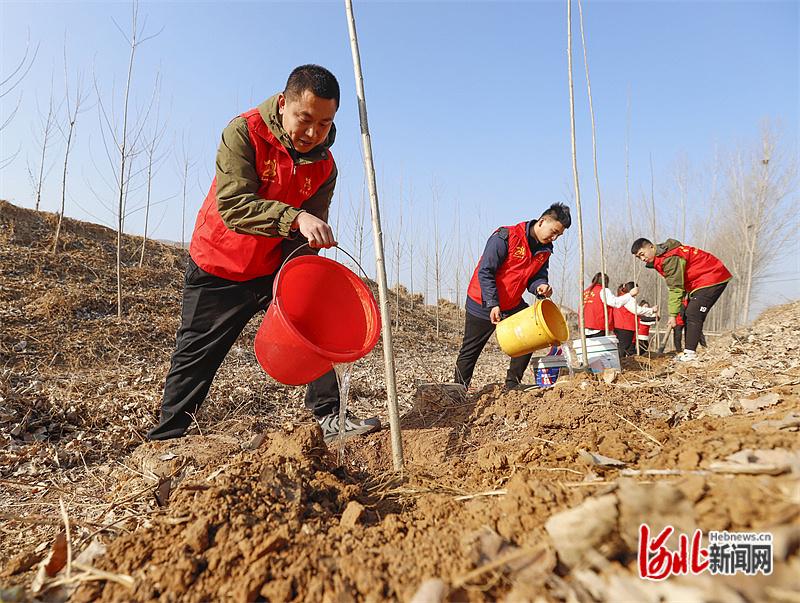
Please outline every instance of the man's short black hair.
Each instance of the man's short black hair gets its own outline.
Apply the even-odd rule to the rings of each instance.
[[[648,245],[652,245],[651,241],[647,239],[642,237],[635,240],[631,248],[631,253],[635,256],[639,251],[639,250]]]
[[[287,81],[284,92],[284,96],[294,99],[300,97],[305,90],[309,90],[316,96],[325,99],[334,99],[338,110],[340,101],[340,89],[336,77],[326,68],[313,64],[306,64],[295,68],[291,73]]]
[[[568,206],[562,203],[554,203],[546,210],[542,214],[539,219],[548,217],[561,223],[565,230],[571,226],[571,219],[570,210]]]

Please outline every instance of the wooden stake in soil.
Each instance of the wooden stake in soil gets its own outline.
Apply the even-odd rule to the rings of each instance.
[[[576,202],[578,229],[579,250],[578,299],[582,300],[583,284],[585,270],[584,261],[584,247],[582,215],[580,192],[577,164],[575,128],[573,81],[572,58],[571,0],[567,0],[567,38],[569,85],[571,140],[572,162]],[[589,366],[583,303],[578,303],[578,309],[582,351],[583,367]]]
[[[628,91],[627,116],[625,150],[625,188],[629,222],[631,233],[631,242],[636,238],[629,190],[629,143],[630,121],[630,88]],[[636,351],[637,357],[641,353],[638,335],[639,329],[639,323],[638,314],[634,312],[635,339]],[[637,267],[638,261],[636,257],[632,256],[634,282],[638,284]]]
[[[586,76],[587,90],[590,111],[592,130],[592,140],[594,171],[597,199],[597,204],[601,269],[603,275],[606,275],[606,268],[604,244],[604,235],[601,196],[597,158],[596,129],[591,88],[587,53],[584,29],[582,7],[581,0],[578,0],[579,16],[583,52]],[[605,336],[610,335],[609,322],[609,310],[605,296],[603,293],[601,300],[603,306],[604,324]]]
[[[395,367],[393,351],[391,325],[382,232],[373,157],[369,131],[363,79],[352,0],[345,0],[352,57],[356,84],[365,168],[369,187],[375,254],[381,316],[383,326],[382,335],[385,365],[385,371],[394,469],[400,472],[403,468],[403,454],[396,386]]]
[[[651,190],[652,219],[653,241],[653,245],[657,244],[657,232],[656,209],[654,190],[654,175],[653,168],[652,153],[650,153]],[[661,290],[662,278],[657,278],[657,300],[656,304],[660,306],[661,304]],[[656,341],[660,341],[660,327],[658,319],[655,324],[656,332]]]

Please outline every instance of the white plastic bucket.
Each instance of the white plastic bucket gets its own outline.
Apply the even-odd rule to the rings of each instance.
[[[592,372],[598,373],[608,368],[613,368],[621,371],[621,366],[618,351],[618,339],[614,336],[604,336],[600,337],[587,338],[588,365]],[[583,353],[581,339],[572,341],[572,345],[578,361],[583,363]]]

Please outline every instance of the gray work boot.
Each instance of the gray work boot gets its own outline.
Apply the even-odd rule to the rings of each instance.
[[[364,419],[360,419],[347,410],[343,437],[346,439],[354,436],[365,435],[380,430],[381,426],[380,420],[376,417],[372,417]],[[321,417],[316,418],[323,432],[324,440],[327,444],[339,438],[339,413],[338,412]]]

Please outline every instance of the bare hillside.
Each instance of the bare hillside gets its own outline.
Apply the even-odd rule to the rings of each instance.
[[[402,477],[392,471],[389,431],[328,448],[302,404],[303,389],[276,384],[258,367],[252,349],[254,319],[226,360],[190,437],[151,444],[142,439],[155,420],[178,320],[185,251],[152,242],[143,268],[137,268],[139,238],[126,237],[124,317],[116,319],[115,233],[100,226],[66,220],[58,253],[50,251],[55,218],[0,201],[0,517],[0,600],[33,601],[40,564],[53,551],[57,560],[69,544],[73,563],[45,581],[39,596],[76,601],[587,601],[790,601],[800,589],[800,444],[800,302],[768,310],[752,327],[715,339],[697,366],[676,366],[669,356],[630,360],[612,382],[581,374],[545,390],[501,391],[506,359],[495,348],[487,349],[476,370],[476,391],[465,400],[451,398],[436,382],[449,381],[460,340],[461,319],[456,308],[442,307],[443,326],[437,338],[432,307],[414,307],[404,294],[395,331],[406,467]],[[644,522],[656,533],[667,524],[690,537],[695,529],[773,533],[771,575],[675,576],[659,583],[638,577],[639,527]],[[381,346],[356,365],[350,403],[358,413],[386,415]],[[670,550],[678,550],[677,533],[667,541]],[[67,519],[70,537],[59,539]]]

